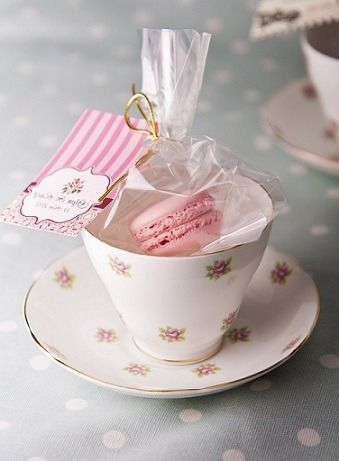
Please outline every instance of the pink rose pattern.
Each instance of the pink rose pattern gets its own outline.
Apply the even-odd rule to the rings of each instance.
[[[66,267],[64,267],[58,271],[55,272],[54,280],[61,288],[65,289],[69,289],[73,287],[73,284],[75,280],[75,275],[69,273]]]
[[[241,328],[232,328],[227,335],[227,336],[232,343],[235,343],[241,341],[241,342],[245,342],[249,341],[250,334],[251,332],[247,326],[245,326]]]
[[[276,284],[284,285],[286,284],[286,280],[288,276],[292,273],[292,268],[289,267],[286,262],[280,262],[278,261],[275,266],[275,267],[271,272],[271,279],[273,284],[278,283]]]
[[[100,342],[111,343],[115,341],[116,341],[117,337],[116,333],[114,329],[111,329],[107,330],[103,328],[97,328],[97,330],[95,334],[95,338],[97,342]]]
[[[85,181],[80,179],[81,178],[74,178],[74,179],[63,186],[62,191],[63,193],[68,194],[80,193],[84,185]]]
[[[218,367],[213,363],[204,363],[193,369],[191,371],[197,375],[197,377],[201,378],[212,374],[216,374],[217,372],[221,370],[222,369]]]
[[[127,367],[123,368],[123,370],[134,375],[135,376],[147,376],[147,375],[151,370],[148,366],[136,363],[129,363],[129,364]]]
[[[129,278],[131,277],[130,271],[131,267],[131,265],[125,264],[123,261],[116,257],[109,256],[109,263],[112,269],[117,275]]]
[[[160,334],[158,335],[161,339],[170,343],[184,341],[186,338],[184,336],[185,331],[186,333],[186,328],[176,329],[178,328],[173,328],[169,326],[165,327],[167,328],[159,327]]]
[[[238,311],[233,311],[235,312],[231,312],[228,316],[223,319],[221,327],[221,331],[226,331],[233,322],[236,316],[237,312]]]
[[[206,277],[212,280],[218,280],[218,279],[232,271],[231,264],[232,260],[232,256],[226,260],[221,260],[219,261],[217,260],[211,265],[206,266],[206,272],[207,270]]]
[[[290,348],[291,350],[300,339],[300,336],[298,336],[298,337],[288,343],[284,348],[281,353],[283,353],[289,350]]]

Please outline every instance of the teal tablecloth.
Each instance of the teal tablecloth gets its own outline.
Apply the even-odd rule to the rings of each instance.
[[[296,256],[315,280],[320,291],[322,309],[318,326],[306,346],[288,362],[255,383],[209,397],[173,401],[140,399],[122,396],[88,383],[58,367],[40,354],[24,327],[21,310],[22,299],[33,280],[46,265],[78,245],[80,241],[3,225],[0,229],[1,269],[0,352],[0,461],[106,460],[110,459],[147,461],[156,460],[293,461],[298,460],[339,461],[338,379],[339,357],[338,335],[339,323],[339,260],[338,236],[339,182],[298,164],[273,143],[261,130],[258,109],[274,89],[305,73],[297,35],[253,44],[247,41],[253,2],[242,0],[143,0],[58,0],[0,0],[0,103],[1,207],[7,205],[45,163],[85,106],[121,113],[128,97],[130,81],[138,80],[140,73],[139,49],[136,29],[143,26],[204,29],[214,33],[194,132],[219,138],[250,161],[279,175],[284,183],[289,204],[284,214],[277,219],[271,242],[279,249]]]

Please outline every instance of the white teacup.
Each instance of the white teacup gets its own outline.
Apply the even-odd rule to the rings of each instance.
[[[302,47],[306,60],[309,76],[318,94],[325,116],[334,127],[339,127],[339,23],[333,22],[334,23],[326,24],[308,29],[302,37]]]
[[[163,257],[138,254],[122,249],[113,247],[96,237],[97,233],[94,221],[83,233],[84,242],[93,265],[103,282],[116,308],[120,314],[136,344],[142,351],[158,359],[176,362],[193,362],[202,360],[214,354],[220,348],[224,333],[231,327],[238,313],[246,288],[259,265],[266,248],[272,224],[268,224],[258,241],[236,246],[230,249],[209,255],[178,257]]]

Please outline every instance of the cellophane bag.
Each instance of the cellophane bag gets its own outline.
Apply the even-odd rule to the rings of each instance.
[[[105,211],[98,237],[112,246],[143,254],[171,256],[184,256],[210,253],[258,240],[264,230],[276,216],[284,204],[285,200],[281,184],[277,177],[253,167],[239,158],[219,142],[206,136],[195,138],[189,136],[201,88],[210,39],[210,35],[192,30],[143,29],[141,33],[142,39],[142,92],[147,95],[152,104],[159,133],[155,139],[149,138],[145,143],[145,152],[149,154],[149,160],[141,166],[131,168],[127,178],[120,186],[115,199],[109,210]]]

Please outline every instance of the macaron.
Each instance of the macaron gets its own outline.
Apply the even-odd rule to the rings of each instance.
[[[151,254],[159,256],[169,256],[189,254],[199,249],[217,237],[221,221],[222,213],[215,208],[215,199],[207,192],[202,192],[190,197],[173,196],[167,199],[161,201],[146,209],[133,219],[130,224],[130,230],[135,240],[142,251]]]

